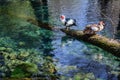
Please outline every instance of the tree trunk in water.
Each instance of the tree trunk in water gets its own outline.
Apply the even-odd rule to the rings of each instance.
[[[109,52],[118,57],[120,57],[120,43],[119,42],[112,39],[110,39],[100,35],[94,35],[92,36],[86,35],[82,32],[84,31],[75,30],[71,30],[61,29],[62,32],[66,33],[66,34],[76,38],[76,39],[85,41],[86,42],[90,43],[99,47]],[[50,26],[46,25],[48,26],[44,26],[43,28],[50,30],[55,30],[56,28],[49,25]],[[36,25],[38,26],[42,27],[41,26],[43,24],[39,23],[40,24],[42,24],[40,25]]]
[[[111,33],[109,34],[113,35],[113,38],[115,38],[117,37],[113,34],[116,34],[118,25],[119,23],[119,18],[120,10],[119,3],[120,5],[120,0],[99,0],[99,1],[101,4],[100,3],[101,7],[101,15],[107,23],[107,27],[108,29]]]
[[[62,31],[68,35],[69,35],[76,38],[76,39],[85,41],[92,44],[97,46],[109,52],[118,57],[120,57],[120,43],[119,42],[112,39],[107,38],[103,36],[96,34],[97,35],[92,35],[92,36],[84,34],[83,31],[75,30],[69,29],[71,30],[61,29],[61,31]]]
[[[33,0],[35,1],[31,0],[30,1],[32,6],[34,10],[34,12],[38,21],[48,21],[48,13],[47,0]]]
[[[54,28],[48,24],[48,20],[49,22],[48,17],[48,11],[47,0],[34,0],[36,1],[30,0],[32,6],[34,10],[34,12],[36,16],[36,19],[38,20],[29,19],[28,22],[30,22],[41,27],[41,28],[45,28],[49,30],[52,30]]]
[[[85,35],[82,31],[72,30],[61,29],[61,31],[65,32],[67,35],[70,35],[80,40],[82,40],[97,46],[115,55],[116,56],[120,57],[120,43],[112,39],[109,39],[103,36],[98,35],[88,36],[90,35]],[[43,3],[46,5],[47,5],[47,1],[39,0],[34,1],[30,0],[32,6],[34,10],[36,17],[36,18],[40,18],[36,20],[38,21],[37,22],[34,20],[27,20],[34,24],[49,30],[53,30],[56,28],[52,26],[47,23],[43,23],[41,19],[41,18],[38,17],[43,17],[43,14],[42,16],[43,13],[36,13],[38,12],[40,8],[39,9],[37,8],[42,6],[42,2]]]
[[[61,29],[62,32],[66,33],[66,34],[76,38],[76,39],[85,41],[86,42],[90,43],[99,47],[109,52],[118,57],[120,57],[120,43],[119,42],[112,39],[110,39],[100,35],[94,35],[92,36],[86,35],[82,32],[84,31],[71,30]],[[46,23],[46,25],[45,23],[43,28],[50,30],[56,30],[57,28],[51,26]],[[44,24],[38,23],[41,25],[36,25],[42,27],[40,26]]]
[[[119,23],[117,29],[118,30],[120,30],[120,13],[119,15]],[[119,35],[120,35],[120,34],[119,33]]]

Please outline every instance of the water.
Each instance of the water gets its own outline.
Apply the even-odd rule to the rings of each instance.
[[[29,75],[29,70],[33,75],[29,77],[43,77],[48,79],[52,77],[53,79],[54,73],[60,74],[60,80],[87,80],[85,79],[93,80],[97,80],[96,78],[102,79],[105,80],[117,80],[117,74],[118,76],[120,70],[119,65],[119,61],[120,59],[118,59],[109,53],[97,47],[82,41],[79,41],[75,39],[65,35],[64,33],[59,30],[55,31],[53,36],[52,32],[54,31],[49,31],[44,29],[42,29],[37,26],[32,24],[31,22],[35,23],[34,22],[35,17],[34,12],[34,10],[29,2],[30,1],[24,1],[18,0],[20,1],[14,1],[7,4],[3,4],[0,8],[1,13],[0,20],[0,53],[0,78],[5,77],[27,77],[23,74],[25,73]],[[100,10],[100,5],[97,0],[49,0],[48,2],[50,19],[50,23],[59,28],[64,28],[59,19],[59,17],[62,13],[68,17],[75,18],[77,21],[77,27],[71,27],[74,29],[79,30],[83,30],[86,25],[89,24],[98,22],[98,21],[103,19],[103,18],[100,13],[101,9]],[[45,10],[41,10],[40,6],[37,6],[35,10],[37,12],[36,14],[43,12],[44,16],[42,16],[42,18],[46,20],[48,18],[46,9],[48,8],[45,4],[44,6]],[[105,32],[110,30],[108,28],[103,30],[100,34],[108,37],[111,35],[110,32]],[[20,65],[33,65],[30,69],[25,70],[21,70],[23,66]],[[54,53],[54,64],[56,65],[56,69],[54,69],[53,61],[50,56],[52,55],[52,57]],[[33,73],[37,71],[36,66],[38,66],[39,72],[37,73]],[[17,64],[21,66],[19,71]],[[37,18],[40,18],[41,16],[38,15]],[[50,50],[52,54],[49,54]],[[22,63],[26,63],[27,64],[22,64]],[[25,71],[26,72],[21,72],[21,71]]]
[[[96,78],[99,78],[105,80],[117,80],[117,74],[114,74],[118,72],[119,71],[114,71],[119,68],[119,61],[115,60],[115,58],[114,56],[99,48],[84,42],[75,40],[61,32],[61,31],[54,32],[54,35],[55,33],[52,43],[55,49],[52,53],[56,56],[54,58],[56,62],[55,62],[57,69],[58,73],[68,78],[65,79],[75,79],[75,75],[76,75],[81,72],[86,74],[89,73],[93,73]],[[76,19],[78,27],[71,27],[74,29],[79,30],[83,30],[84,28],[87,24],[96,23],[101,20],[103,20],[102,16],[100,14],[100,5],[98,2],[98,0],[49,0],[48,4],[49,8],[50,18],[52,20],[51,23],[55,26],[60,28],[64,28],[59,19],[59,16],[62,14],[66,15],[68,17]],[[106,36],[113,36],[109,33],[111,32],[107,33],[106,34],[106,30],[101,31],[103,32],[97,33]],[[109,32],[109,29],[108,30]]]

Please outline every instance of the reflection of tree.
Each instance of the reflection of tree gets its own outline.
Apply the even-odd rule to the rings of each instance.
[[[48,14],[48,7],[47,0],[29,0],[31,3],[32,7],[33,7],[36,18],[39,23],[40,24],[40,22],[42,23],[46,22],[44,23],[48,23],[49,19],[47,18],[49,17]],[[50,51],[52,50],[51,46],[52,47],[51,41],[52,41],[50,37],[52,36],[50,32],[49,31],[47,32],[46,33],[43,37],[44,37],[42,40],[42,41],[44,44],[43,43],[42,48],[44,48],[44,54],[47,55],[53,55],[49,53],[51,52]],[[43,26],[47,26],[45,25],[41,25],[41,26],[45,27]],[[43,34],[44,34],[44,33],[43,32]],[[49,35],[49,33],[50,33],[50,34]]]
[[[119,23],[117,29],[118,30],[120,30],[120,13],[119,15]]]
[[[35,67],[39,63],[39,64],[46,63],[45,56],[44,58],[42,53],[48,54],[47,56],[52,54],[49,54],[52,48],[51,41],[52,32],[44,29],[39,28],[39,27],[28,22],[29,19],[35,20],[36,22],[35,14],[38,19],[36,20],[47,20],[48,18],[48,14],[46,9],[42,9],[45,14],[45,18],[41,19],[42,15],[36,15],[35,11],[32,10],[34,10],[31,6],[30,1],[26,0],[0,0],[0,37],[1,41],[0,42],[0,52],[4,52],[7,56],[5,57],[7,60],[5,62],[5,69],[3,69],[0,67],[0,76],[2,76],[1,74],[2,74],[1,71],[2,70],[4,75],[3,75],[4,77],[8,76],[8,77],[12,77],[11,76],[10,72],[11,70],[13,74],[15,72],[16,73],[12,75],[16,75],[17,74],[16,71],[19,73],[20,73],[21,69],[19,70],[15,70],[15,67],[20,63],[16,61],[18,60],[21,61],[25,63],[27,63],[26,62],[31,64],[31,63],[35,64]],[[52,73],[54,73],[53,68],[55,66],[51,65],[53,67],[45,67],[43,64],[43,68],[44,66],[46,70],[47,68],[49,72],[50,70],[51,72],[51,74],[47,73],[45,76],[47,75],[48,78],[48,74],[49,75],[53,77],[53,75]],[[23,58],[25,55],[29,55],[27,54],[31,54],[31,56],[27,56],[24,60]],[[47,0],[42,0],[44,5],[45,6],[46,6],[45,2],[43,2]],[[52,61],[48,60],[50,64],[53,64]],[[9,68],[10,66],[11,68],[14,64],[14,68],[10,69]],[[10,58],[14,56],[17,56],[13,59]],[[18,58],[19,53],[22,54],[20,58],[20,55]],[[39,13],[36,13],[38,14],[44,14],[41,12]],[[33,0],[35,1],[39,1],[41,0]],[[39,6],[36,7],[41,10],[41,8],[38,8]],[[42,61],[38,60],[41,58]],[[6,66],[9,65],[8,69]],[[42,67],[38,67],[42,70],[44,70],[40,68]],[[37,4],[38,3],[34,4],[36,6]],[[38,63],[37,63],[34,61],[37,61]],[[29,70],[30,72],[30,69],[26,69]],[[5,71],[8,73],[3,72]],[[37,54],[34,53],[38,52],[37,53]],[[9,71],[6,71],[7,69]],[[6,50],[9,49],[8,51]],[[14,60],[15,62],[12,61]],[[2,67],[1,63],[0,64]],[[27,68],[22,68],[25,69]],[[43,8],[45,8],[44,6]],[[28,64],[27,66],[29,66]],[[31,69],[33,69],[32,67]],[[43,71],[45,72],[47,71]],[[44,74],[43,72],[43,76]],[[19,75],[18,77],[20,77]],[[25,77],[27,77],[26,75]],[[25,67],[25,64],[24,65]],[[13,71],[14,69],[14,72]]]
[[[107,34],[107,36],[112,37],[114,38],[115,36],[114,35],[116,32],[116,28],[118,24],[119,8],[120,10],[119,5],[119,0],[114,1],[116,0],[93,0],[93,2],[92,4],[90,0],[89,1],[89,5],[88,6],[90,5],[91,6],[88,8],[88,13],[86,13],[92,15],[90,18],[89,16],[88,19],[91,18],[89,19],[91,20],[95,20],[96,22],[96,19],[102,20],[105,21],[106,26],[104,30],[103,31],[105,32],[101,33],[105,35]],[[89,13],[90,10],[92,12]],[[98,18],[94,18],[95,17],[96,17]],[[91,17],[92,17],[93,17],[92,19]]]
[[[103,17],[103,18],[107,19],[105,20],[109,22],[108,27],[111,26],[114,27],[110,30],[112,30],[114,34],[113,35],[116,33],[116,27],[118,26],[119,22],[120,6],[119,8],[120,1],[118,0],[99,0],[101,4],[101,14]],[[110,24],[111,24],[112,25],[110,25]]]
[[[23,20],[26,20],[26,18],[34,18],[34,15],[31,7],[29,2],[27,1],[22,1],[18,0],[16,1],[0,0],[0,4],[3,4],[1,5],[0,6],[0,32],[2,36],[7,34],[7,36],[10,35],[15,35],[15,34],[17,35],[13,37],[18,37],[18,35],[16,34],[20,29],[21,25],[22,26],[26,24],[19,24],[22,23]]]
[[[120,39],[120,13],[119,15],[119,23],[117,28],[116,39]]]
[[[34,10],[34,12],[38,21],[43,21],[48,22],[48,9],[47,0],[30,0],[32,6]]]
[[[61,40],[61,45],[62,47],[66,45],[69,45],[74,39],[72,37],[68,36],[63,36]]]

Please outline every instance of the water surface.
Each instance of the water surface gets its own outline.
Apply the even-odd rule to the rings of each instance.
[[[58,73],[62,75],[67,77],[67,79],[70,78],[74,79],[74,76],[81,72],[84,73],[93,73],[96,78],[99,78],[105,80],[109,80],[107,79],[113,80],[117,80],[116,76],[118,76],[115,74],[111,72],[114,72],[118,68],[119,62],[114,59],[115,57],[107,52],[97,47],[87,43],[70,38],[72,37],[67,36],[63,33],[61,31],[57,31],[53,33],[55,34],[53,41],[52,42],[53,46],[55,49],[52,53],[56,56],[54,57],[57,62],[55,62],[55,63],[57,67]],[[74,29],[79,30],[83,30],[86,25],[99,22],[100,20],[104,20],[101,15],[100,13],[101,7],[100,8],[100,3],[98,3],[98,0],[57,0],[50,0],[48,3],[49,7],[50,19],[52,19],[52,21],[53,25],[60,28],[64,28],[59,19],[59,16],[62,14],[66,15],[68,17],[73,18],[77,20],[77,27],[71,27]],[[107,33],[105,28],[102,32],[98,33],[99,34],[106,36],[112,36],[111,34]]]

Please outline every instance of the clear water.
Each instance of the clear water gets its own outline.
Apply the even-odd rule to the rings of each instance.
[[[68,78],[65,79],[72,79],[74,80],[74,76],[79,73],[81,72],[84,73],[93,73],[96,78],[99,78],[105,80],[117,80],[116,76],[119,71],[117,71],[115,70],[119,68],[119,61],[115,60],[115,57],[109,53],[97,47],[87,43],[73,39],[66,35],[60,31],[56,31],[55,33],[54,31],[54,37],[52,43],[55,49],[52,53],[56,56],[54,58],[56,62],[55,63],[57,67],[58,73]],[[59,19],[59,16],[62,14],[66,15],[68,17],[73,18],[77,20],[77,27],[71,27],[74,29],[79,30],[83,30],[84,28],[87,24],[96,23],[101,20],[103,20],[102,16],[100,14],[100,3],[98,3],[98,0],[49,0],[48,5],[49,7],[50,19],[52,19],[51,23],[56,27],[63,28],[64,28]],[[113,36],[109,33],[111,32],[107,33],[104,29],[101,33],[97,33],[106,36]],[[110,29],[107,29],[108,32],[109,30]]]
[[[34,66],[30,69],[33,69],[31,73],[35,72],[36,68],[33,67],[37,65],[40,71],[32,76],[33,77],[39,77],[43,76],[49,80],[50,77],[53,76],[52,71],[54,74],[54,67],[52,63],[52,59],[47,56],[54,54],[53,59],[54,59],[54,63],[56,67],[57,74],[60,74],[60,80],[98,80],[96,79],[105,80],[118,80],[117,75],[119,74],[120,68],[119,59],[107,52],[97,47],[82,41],[79,41],[68,36],[59,30],[53,32],[54,34],[50,31],[43,29],[42,29],[35,25],[31,24],[31,23],[33,19],[33,24],[35,17],[34,12],[29,1],[27,0],[16,0],[7,4],[2,4],[0,7],[0,35],[0,78],[3,77],[11,77],[11,75],[15,77],[23,77],[25,76],[23,72],[20,72],[23,70],[18,70],[17,66],[14,65],[16,65],[22,64],[18,61],[29,63],[30,63],[31,66],[33,62]],[[64,28],[59,19],[59,16],[62,14],[75,19],[77,20],[77,27],[71,27],[74,29],[79,30],[83,30],[84,28],[87,24],[96,23],[100,20],[103,20],[103,18],[100,14],[101,10],[100,7],[100,3],[98,3],[98,0],[48,0],[49,15],[50,19],[50,23],[56,27],[60,28]],[[97,34],[99,34],[110,37],[113,36],[110,34],[112,34],[108,28],[106,28],[101,32]],[[37,12],[40,13],[45,11],[39,11],[40,6]],[[51,73],[46,73],[46,71],[51,71]],[[85,77],[84,79],[80,79],[80,77]],[[2,53],[5,53],[4,57],[3,57]],[[41,17],[42,16],[37,16],[37,18]],[[47,6],[43,6],[44,9]],[[52,54],[49,54],[50,50]],[[112,29],[111,25],[109,28]],[[43,18],[48,18],[44,16]],[[107,27],[108,23],[106,23]],[[54,49],[52,52],[52,48]],[[43,58],[43,54],[45,54],[44,56]],[[29,69],[27,69],[28,71],[29,73]],[[106,22],[108,22],[107,19]],[[24,72],[27,73],[27,71]],[[31,0],[34,1],[36,0]],[[45,59],[47,58],[48,60]],[[10,67],[5,67],[8,66]]]

